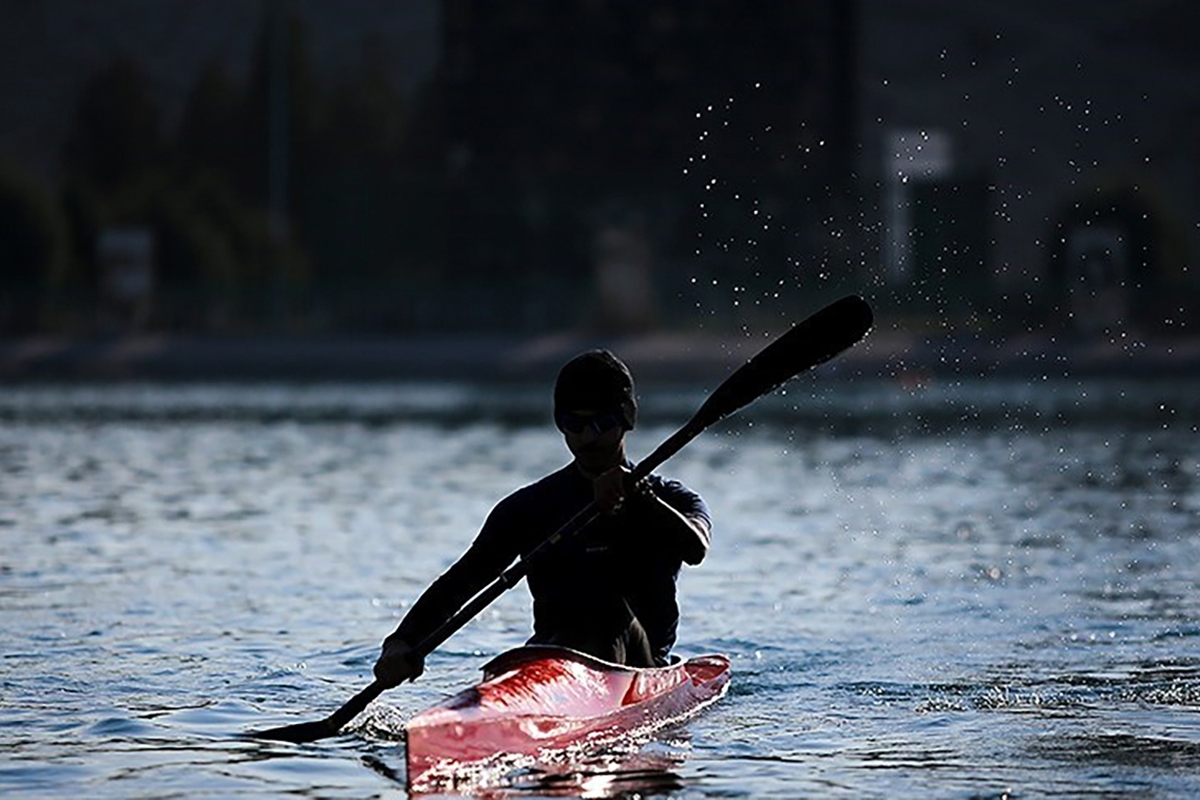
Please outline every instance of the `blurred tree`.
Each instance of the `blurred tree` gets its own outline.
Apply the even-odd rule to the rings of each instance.
[[[8,165],[0,165],[0,333],[27,333],[36,329],[47,289],[61,284],[65,276],[70,254],[68,227],[61,207],[39,182],[18,168]]]
[[[409,191],[398,159],[406,122],[404,99],[389,78],[379,45],[368,41],[364,45],[362,66],[332,89],[327,114],[314,142],[312,161],[298,182],[293,215],[314,258],[324,313],[338,315],[340,323],[350,320],[346,311],[353,308],[356,323],[372,326],[394,313],[388,308],[396,302],[388,288],[405,243],[400,232],[404,228],[405,198]],[[343,307],[336,310],[329,307],[330,303]]]
[[[357,74],[334,89],[329,116],[321,133],[320,154],[325,161],[342,164],[350,164],[374,169],[395,167],[407,120],[405,102],[389,76],[381,42],[369,38],[363,45],[363,62]]]
[[[360,66],[332,88],[316,141],[311,165],[298,179],[293,217],[313,260],[314,300],[320,316],[337,327],[364,330],[408,330],[440,317],[435,310],[445,227],[443,217],[444,151],[440,134],[440,96],[436,81],[422,88],[410,102],[389,73],[382,43],[369,37],[363,42]]]
[[[169,154],[160,127],[161,111],[150,95],[148,83],[141,67],[127,56],[120,56],[94,75],[84,86],[62,151],[63,205],[72,242],[71,267],[59,288],[75,320],[58,322],[58,327],[85,327],[92,322],[102,279],[96,259],[96,242],[102,228],[115,221],[108,209],[137,187],[158,180]],[[122,219],[121,222],[141,224],[142,219]]]
[[[216,173],[204,173],[185,178],[164,171],[146,176],[102,197],[78,191],[79,224],[94,237],[97,232],[108,227],[143,226],[153,232],[155,247],[154,301],[149,327],[168,331],[251,332],[260,329],[269,315],[273,279],[281,274],[290,285],[302,285],[306,276],[306,260],[300,251],[272,239],[264,210],[250,206]]]
[[[76,179],[67,179],[62,190],[62,205],[69,234],[68,239],[70,246],[70,268],[62,287],[67,317],[60,321],[60,327],[76,329],[88,327],[90,312],[95,302],[99,279],[96,251],[96,242],[99,226],[100,204],[94,191]]]
[[[127,181],[134,180],[162,163],[164,149],[160,129],[160,110],[151,98],[143,71],[135,62],[122,55],[96,75],[84,88],[75,118],[66,140],[63,159],[68,177],[85,181],[102,191],[114,190]]]
[[[199,331],[204,330],[255,329],[267,316],[271,281],[278,276],[291,285],[303,283],[306,259],[286,242],[272,241],[262,200],[265,156],[257,151],[255,115],[248,113],[246,96],[216,64],[204,70],[187,99],[174,144],[160,135],[157,109],[149,98],[139,68],[126,59],[120,59],[97,76],[83,92],[71,137],[63,153],[67,226],[75,235],[75,269],[68,290],[87,319],[103,279],[96,262],[95,242],[104,228],[132,226],[148,228],[154,235],[154,304],[149,324],[158,329]]]
[[[277,21],[273,13],[284,13],[277,9],[265,16],[254,57],[247,95],[245,122],[253,160],[246,177],[249,189],[249,197],[257,206],[266,207],[269,199],[270,160],[273,147],[284,147],[286,154],[287,206],[291,209],[301,185],[313,165],[318,132],[325,114],[319,89],[308,54],[303,20],[294,14]],[[283,130],[274,133],[284,137],[283,142],[272,140],[272,108],[283,109]],[[282,39],[283,54],[277,58],[275,49]],[[276,37],[276,24],[282,26],[283,37]],[[282,92],[282,97],[273,96],[273,92]]]
[[[407,99],[392,80],[381,41],[365,41],[361,68],[330,88],[318,83],[310,64],[302,20],[283,2],[268,2],[248,80],[241,86],[216,62],[205,67],[188,95],[173,140],[160,135],[159,116],[138,66],[120,58],[87,85],[63,159],[68,227],[75,234],[76,296],[94,302],[101,280],[95,242],[106,227],[145,226],[154,231],[155,300],[151,326],[180,330],[292,328],[322,317],[335,326],[404,329],[436,316],[425,299],[436,295],[438,264],[442,257],[445,162],[441,133],[441,93],[425,86],[411,106],[420,119],[410,119]]]
[[[274,279],[281,275],[288,286],[301,286],[306,278],[306,261],[302,253],[272,237],[264,210],[249,206],[233,192],[228,182],[213,174],[202,174],[183,184],[166,188],[158,197],[152,198],[147,211],[158,242],[161,287],[157,321],[162,327],[179,330],[256,331],[270,317]]]
[[[249,182],[256,162],[251,148],[245,94],[218,64],[211,64],[204,69],[189,96],[183,111],[177,135],[177,168],[186,176],[210,175],[219,177],[244,196],[250,196],[253,187]]]

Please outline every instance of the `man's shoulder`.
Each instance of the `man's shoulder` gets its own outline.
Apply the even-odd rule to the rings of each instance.
[[[645,480],[657,497],[687,517],[703,520],[706,524],[711,525],[711,515],[705,502],[699,494],[678,480],[664,477],[656,474],[650,474]]]
[[[520,487],[505,497],[497,504],[496,509],[503,511],[512,511],[528,507],[532,505],[539,506],[545,503],[546,499],[556,497],[560,495],[564,486],[569,485],[573,478],[571,465],[567,465],[533,482]]]
[[[699,499],[700,495],[695,491],[687,486],[679,480],[662,476],[653,472],[644,479],[661,497],[664,494],[694,497]]]

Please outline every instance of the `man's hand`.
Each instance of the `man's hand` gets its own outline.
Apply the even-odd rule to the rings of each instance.
[[[600,475],[593,481],[594,497],[596,503],[604,514],[612,515],[619,512],[626,498],[628,481],[631,471],[622,465],[610,469]]]
[[[413,681],[423,673],[424,665],[424,657],[413,650],[404,640],[389,638],[384,641],[381,654],[374,667],[375,678],[389,689],[407,681]]]

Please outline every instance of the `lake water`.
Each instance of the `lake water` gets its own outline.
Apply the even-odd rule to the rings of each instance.
[[[661,469],[703,493],[716,517],[714,548],[705,563],[682,574],[681,654],[722,651],[734,660],[730,695],[678,733],[548,780],[527,772],[488,792],[493,796],[854,797],[1196,797],[1200,791],[1200,388],[1198,382],[951,381],[914,386],[891,382],[819,380],[809,376],[700,437]],[[511,489],[563,464],[567,454],[547,418],[547,387],[371,384],[312,386],[8,386],[0,399],[0,794],[33,797],[403,797],[403,753],[393,734],[404,717],[475,680],[482,661],[527,636],[529,609],[523,586],[509,593],[432,655],[422,680],[387,693],[346,736],[302,746],[244,740],[241,731],[324,717],[368,682],[378,645],[420,590],[466,547],[491,505]],[[686,419],[704,396],[700,388],[644,386],[644,424],[630,435],[631,456],[642,456]]]

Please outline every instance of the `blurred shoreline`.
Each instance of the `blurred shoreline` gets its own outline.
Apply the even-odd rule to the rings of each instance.
[[[627,361],[641,382],[716,382],[724,377],[772,340],[766,335],[660,332],[612,337],[574,331],[529,337],[487,335],[388,337],[185,337],[147,334],[98,339],[43,337],[0,340],[0,383],[53,381],[379,381],[446,380],[519,381],[551,379],[561,364],[579,351],[606,346]],[[1089,338],[1033,333],[1003,338],[980,334],[940,336],[879,327],[862,342],[820,369],[825,375],[844,379],[881,378],[918,382],[931,378],[1000,376],[1051,379],[1079,377],[1180,377],[1200,374],[1200,337],[1142,338],[1129,334],[1112,338]]]

